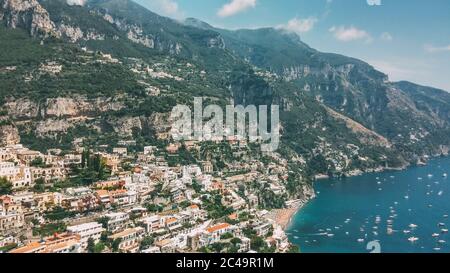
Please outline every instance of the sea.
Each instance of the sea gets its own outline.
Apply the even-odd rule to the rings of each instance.
[[[392,171],[380,173],[371,173],[349,178],[318,180],[314,186],[317,196],[294,215],[286,231],[290,242],[298,246],[303,253],[450,253],[450,236],[447,231],[450,227],[450,157],[432,159],[427,166],[412,167],[402,171]]]

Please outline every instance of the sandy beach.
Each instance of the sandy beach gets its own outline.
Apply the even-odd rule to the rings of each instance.
[[[272,220],[276,223],[281,226],[284,231],[288,226],[292,219],[292,218],[299,209],[301,209],[302,205],[303,204],[299,203],[297,204],[291,206],[291,207],[284,209],[275,209],[269,212],[266,216],[267,218]]]

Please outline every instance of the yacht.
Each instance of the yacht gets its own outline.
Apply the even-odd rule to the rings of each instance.
[[[411,242],[415,242],[419,240],[419,238],[415,237],[411,237],[407,239]]]

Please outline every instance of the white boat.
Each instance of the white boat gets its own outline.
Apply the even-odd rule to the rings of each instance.
[[[441,232],[444,233],[448,233],[448,229],[441,229]]]
[[[411,237],[407,239],[411,242],[415,242],[419,240],[419,238],[415,237]]]
[[[417,228],[418,226],[415,224],[410,224],[409,227],[413,229]]]
[[[435,248],[432,250],[436,251],[440,251],[442,249],[440,248]]]
[[[432,174],[428,174],[428,178],[432,178],[434,176]]]
[[[445,173],[441,176],[446,177],[448,176],[447,173]]]
[[[438,223],[439,228],[440,227],[444,227],[445,225],[445,223]]]
[[[403,232],[404,234],[408,234],[412,232],[409,230],[404,230]]]
[[[357,240],[359,243],[363,243],[365,240],[361,238]]]
[[[437,233],[434,233],[433,232],[432,237],[438,237],[441,236]]]
[[[442,196],[443,192],[444,191],[440,191],[438,194],[438,196]]]
[[[409,196],[407,195],[403,198],[408,199],[409,199]]]
[[[447,243],[446,242],[445,240],[439,240],[438,243],[443,244]]]
[[[328,237],[334,237],[334,234],[327,234]]]

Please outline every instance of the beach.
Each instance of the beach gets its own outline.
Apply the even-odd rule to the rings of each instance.
[[[290,204],[289,208],[281,209],[275,209],[269,212],[266,216],[268,219],[272,220],[280,226],[281,226],[284,231],[287,228],[291,221],[293,217],[302,207],[306,202],[300,200],[296,200]]]

